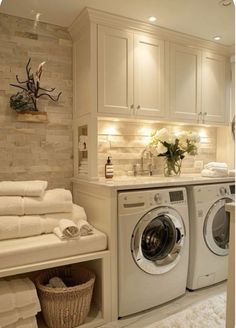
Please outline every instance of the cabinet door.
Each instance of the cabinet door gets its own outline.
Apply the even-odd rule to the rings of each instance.
[[[98,112],[113,114],[131,114],[133,111],[133,34],[126,31],[118,30],[111,28],[99,26],[98,29]]]
[[[184,120],[196,122],[200,120],[201,104],[201,53],[198,49],[182,46],[175,44],[171,44],[170,49],[170,114],[172,119],[177,120]]]
[[[164,42],[160,40],[143,35],[134,35],[134,111],[136,115],[144,116],[163,117],[164,115]]]
[[[225,57],[209,53],[203,53],[203,74],[202,97],[202,102],[203,122],[209,122],[218,123],[225,122],[227,117],[226,106],[226,99],[227,95],[226,84],[226,59]]]

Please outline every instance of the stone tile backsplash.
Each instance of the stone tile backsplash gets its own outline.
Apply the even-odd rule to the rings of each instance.
[[[196,173],[201,171],[194,167],[194,161],[203,161],[203,165],[211,161],[216,161],[216,147],[217,129],[214,127],[209,127],[174,125],[168,125],[153,123],[148,124],[144,123],[100,120],[98,123],[98,171],[99,177],[104,177],[104,166],[108,155],[112,156],[112,160],[114,167],[115,176],[122,176],[131,175],[133,171],[133,165],[141,163],[141,154],[149,140],[150,132],[165,127],[174,132],[185,130],[189,131],[189,130],[198,132],[201,138],[198,149],[198,155],[194,156],[186,155],[182,163],[182,173]],[[154,159],[154,174],[163,174],[163,157],[158,157]],[[144,168],[147,169],[148,160],[144,160]]]
[[[58,187],[70,188],[70,179],[73,174],[72,141],[72,42],[68,32],[65,28],[39,22],[37,24],[32,20],[0,14],[0,180],[19,180],[42,179],[49,180],[49,188]],[[41,80],[43,87],[47,88],[56,87],[56,92],[63,91],[59,102],[55,103],[47,98],[40,98],[39,108],[46,111],[48,115],[48,123],[26,123],[17,122],[15,111],[9,107],[9,97],[18,91],[8,84],[16,82],[15,77],[17,73],[20,79],[26,78],[25,66],[30,56],[33,73],[42,61],[46,61]]]

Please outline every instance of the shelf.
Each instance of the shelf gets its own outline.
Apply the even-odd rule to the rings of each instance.
[[[84,324],[77,326],[80,328],[94,328],[99,326],[105,323],[105,321],[102,317],[102,313],[96,307],[92,306],[92,307],[89,314],[86,319]],[[42,315],[41,313],[37,316],[38,328],[48,328],[48,327],[45,323],[42,317]]]

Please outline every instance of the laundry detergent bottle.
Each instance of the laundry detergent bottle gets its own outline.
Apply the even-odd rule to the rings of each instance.
[[[114,173],[113,166],[111,159],[110,155],[109,157],[108,155],[107,161],[105,165],[105,178],[109,179],[113,178]]]

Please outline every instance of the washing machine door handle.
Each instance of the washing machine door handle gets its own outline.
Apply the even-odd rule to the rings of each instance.
[[[156,209],[150,211],[141,218],[134,229],[131,240],[131,250],[133,258],[138,267],[144,271],[151,274],[161,274],[169,271],[176,266],[180,258],[182,249],[184,245],[185,235],[185,227],[182,218],[178,212],[171,208],[163,207]]]

